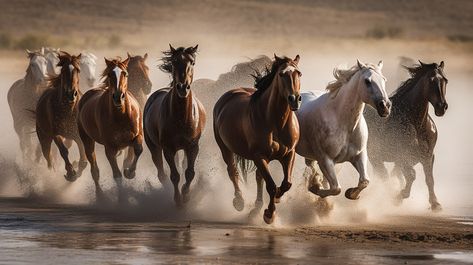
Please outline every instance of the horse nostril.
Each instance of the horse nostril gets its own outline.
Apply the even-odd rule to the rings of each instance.
[[[120,97],[122,100],[125,99],[125,93],[121,93]]]
[[[444,109],[447,110],[448,108],[448,104],[446,103],[444,103]]]
[[[298,101],[301,102],[302,100],[302,98],[299,94],[298,99]]]
[[[296,98],[295,95],[291,95],[289,96],[288,97],[288,101],[291,102],[295,102]]]

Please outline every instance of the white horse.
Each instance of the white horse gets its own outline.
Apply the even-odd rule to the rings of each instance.
[[[84,92],[90,89],[95,85],[96,77],[96,64],[97,57],[93,54],[89,52],[81,51],[80,70],[80,80],[79,82],[81,91]],[[61,68],[56,65],[60,62],[59,61],[58,55],[60,51],[60,48],[55,48],[47,47],[41,49],[44,50],[45,57],[47,61],[47,72],[49,76],[55,76],[59,74]]]
[[[81,53],[80,70],[80,80],[79,82],[82,93],[88,90],[93,87],[94,87],[96,79],[96,70],[97,62],[96,64],[97,57],[93,54],[89,52],[82,51]]]
[[[369,183],[369,178],[367,172],[367,153],[366,149],[368,136],[368,130],[363,114],[365,103],[377,109],[378,115],[385,117],[389,115],[391,104],[385,90],[385,83],[386,79],[381,72],[383,64],[380,60],[379,65],[365,64],[358,61],[358,64],[347,70],[335,69],[334,74],[336,80],[327,86],[328,92],[318,97],[312,93],[302,93],[302,106],[296,113],[300,126],[300,139],[296,148],[296,153],[304,157],[310,173],[312,172],[309,190],[313,193],[323,198],[327,196],[338,195],[341,191],[334,167],[336,163],[351,162],[359,174],[358,186],[347,190],[345,196],[349,199],[358,199],[360,193]],[[329,189],[323,188],[320,182],[316,177],[315,161],[317,161],[322,172],[329,185]]]

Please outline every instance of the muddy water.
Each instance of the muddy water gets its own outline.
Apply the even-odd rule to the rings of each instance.
[[[172,263],[187,264],[205,263],[280,264],[310,264],[322,262],[328,264],[468,264],[473,262],[473,253],[463,252],[430,250],[410,248],[402,250],[395,250],[388,248],[374,248],[370,246],[324,240],[310,240],[285,234],[275,230],[235,223],[179,222],[167,223],[150,220],[140,221],[132,216],[122,216],[91,208],[64,205],[36,204],[30,199],[0,199],[0,263],[5,264],[126,264],[168,264]]]

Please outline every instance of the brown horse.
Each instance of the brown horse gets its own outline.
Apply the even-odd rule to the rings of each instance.
[[[149,69],[145,62],[148,57],[147,53],[142,56],[132,56],[128,53],[130,59],[127,70],[129,75],[128,78],[128,89],[136,99],[140,105],[141,112],[146,104],[147,96],[151,91],[152,85],[151,81],[149,77]]]
[[[233,202],[234,207],[239,211],[243,210],[244,202],[239,185],[239,177],[236,160],[243,161],[245,159],[252,160],[256,166],[257,192],[256,206],[251,215],[258,212],[263,204],[262,192],[263,178],[266,183],[266,188],[270,198],[268,208],[264,212],[264,221],[269,224],[274,220],[275,202],[278,202],[282,195],[290,189],[295,152],[295,147],[299,138],[299,125],[296,117],[293,112],[299,108],[301,103],[300,88],[300,79],[301,73],[298,69],[299,55],[295,59],[275,57],[271,67],[264,76],[256,75],[255,89],[251,88],[239,88],[228,91],[217,101],[213,113],[214,121],[213,125],[216,142],[220,148],[230,178],[234,185],[235,195]],[[273,160],[278,160],[282,165],[284,172],[284,179],[280,187],[277,187],[269,171],[268,163]]]
[[[50,169],[52,168],[51,155],[51,143],[54,141],[59,150],[61,155],[64,160],[67,173],[64,178],[69,181],[75,181],[81,174],[87,165],[86,158],[82,142],[80,139],[77,127],[77,104],[81,96],[79,84],[80,61],[81,55],[73,56],[65,52],[61,51],[59,55],[59,62],[57,65],[61,69],[60,74],[49,78],[48,88],[39,99],[36,109],[36,130],[41,146],[42,151],[45,158]],[[70,139],[76,142],[80,153],[80,158],[78,172],[75,171],[68,157],[68,149],[63,142],[64,138]]]
[[[117,59],[111,60],[105,59],[106,67],[102,75],[104,81],[101,88],[89,90],[84,94],[79,103],[78,125],[80,137],[82,139],[87,157],[91,165],[91,172],[96,188],[96,194],[99,199],[102,194],[102,191],[99,185],[99,169],[96,161],[95,148],[95,141],[105,146],[105,150],[106,156],[112,168],[114,178],[120,189],[122,180],[122,174],[117,163],[117,155],[119,151],[127,147],[133,147],[133,152],[124,160],[123,171],[125,177],[129,179],[134,178],[138,159],[142,152],[143,131],[142,130],[142,116],[138,102],[128,90],[128,76],[127,69],[130,57],[123,61]],[[121,199],[120,192],[119,199]]]
[[[23,158],[25,161],[32,160],[34,149],[32,143],[32,135],[34,134],[35,126],[34,114],[30,112],[35,110],[38,99],[44,91],[46,83],[47,67],[47,61],[44,55],[44,48],[39,51],[32,52],[27,50],[27,55],[29,60],[29,64],[27,68],[25,77],[15,82],[8,91],[8,103],[12,114],[14,129],[18,136]],[[38,147],[37,151],[40,151]]]
[[[170,168],[171,172],[170,178],[174,186],[174,200],[178,206],[188,201],[188,196],[189,188],[194,177],[195,173],[194,169],[195,161],[199,151],[199,140],[202,134],[206,119],[206,114],[203,106],[200,102],[192,93],[190,87],[193,80],[193,67],[195,63],[195,59],[198,46],[186,48],[182,47],[175,49],[170,44],[170,50],[164,52],[163,63],[159,68],[165,72],[171,74],[173,79],[170,88],[162,89],[155,92],[151,95],[146,104],[144,112],[144,122],[145,140],[147,145],[151,152],[153,161],[158,171],[158,178],[163,184],[165,180],[162,157],[162,152]],[[184,149],[187,159],[187,168],[185,172],[186,181],[182,188],[182,198],[179,189],[180,176],[175,163],[175,157],[177,150]]]

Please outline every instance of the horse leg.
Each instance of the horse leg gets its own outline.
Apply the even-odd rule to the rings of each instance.
[[[437,199],[434,189],[433,167],[434,159],[434,155],[433,155],[429,158],[425,159],[422,163],[425,175],[426,184],[427,184],[429,192],[429,201],[431,205],[431,209],[434,211],[440,211],[442,208],[440,204]]]
[[[331,196],[340,194],[341,190],[341,188],[339,184],[335,173],[333,160],[332,160],[328,158],[321,159],[323,160],[318,161],[318,163],[323,175],[327,180],[329,184],[329,189],[322,189],[320,185],[319,184],[309,187],[309,191],[323,198],[328,197],[326,196]]]
[[[117,185],[118,189],[118,199],[120,203],[125,201],[124,200],[122,189],[122,174],[119,168],[117,161],[117,157],[118,149],[114,147],[109,146],[105,146],[105,150],[106,156],[109,162],[112,169],[113,174],[113,178],[115,181]]]
[[[61,156],[63,159],[65,163],[65,168],[67,172],[65,176],[64,176],[67,181],[72,182],[76,180],[77,179],[77,175],[72,165],[69,160],[68,155],[68,150],[66,146],[64,145],[62,137],[58,136],[54,136],[54,141],[60,152]]]
[[[295,156],[295,152],[293,150],[280,160],[280,162],[283,168],[284,174],[284,178],[281,184],[281,186],[276,188],[275,202],[278,203],[280,202],[280,199],[284,194],[286,192],[291,188],[292,184],[292,177],[293,165]]]
[[[258,169],[256,172],[256,173],[257,195],[255,203],[255,207],[250,211],[249,218],[251,219],[255,217],[260,211],[263,205],[263,177],[261,172],[262,171]]]
[[[412,165],[405,164],[401,166],[401,168],[402,172],[405,177],[406,181],[406,184],[404,188],[400,193],[399,198],[400,200],[408,198],[410,196],[411,188],[413,183],[416,178],[416,173]]]
[[[268,208],[264,210],[264,212],[263,216],[264,220],[267,224],[271,224],[274,220],[275,212],[276,209],[275,204],[275,197],[277,188],[275,183],[269,171],[268,164],[266,160],[262,159],[256,159],[258,160],[254,160],[255,164],[263,177],[264,180],[266,184],[266,189],[269,195],[270,199],[270,201],[268,205]]]
[[[370,161],[373,167],[375,175],[379,177],[384,180],[387,180],[389,177],[388,169],[387,171],[385,164],[384,166],[384,162],[376,159],[370,159]]]
[[[45,158],[47,162],[48,169],[50,169],[50,171],[53,167],[51,159],[51,146],[53,139],[43,134],[42,134],[38,131],[37,133],[41,148],[43,155]]]
[[[165,174],[163,164],[163,152],[162,148],[159,144],[155,144],[149,137],[145,130],[144,136],[145,142],[149,149],[151,153],[152,159],[154,164],[157,169],[157,176],[163,187],[166,182]]]
[[[84,146],[80,138],[75,138],[74,141],[75,141],[77,146],[78,146],[80,158],[79,159],[78,168],[77,177],[80,177],[83,171],[87,166],[87,160]],[[67,146],[65,142],[66,148]],[[70,146],[69,147],[70,149]]]
[[[176,150],[170,150],[169,148],[165,148],[163,153],[166,160],[170,168],[170,177],[174,187],[174,200],[177,206],[180,207],[181,205],[181,199],[179,187],[180,176],[176,166],[175,159]]]
[[[79,132],[83,145],[85,154],[90,164],[91,168],[91,174],[94,182],[96,194],[96,199],[100,201],[101,200],[103,199],[103,192],[99,184],[99,179],[100,177],[99,170],[96,159],[95,148],[95,144],[94,140],[89,137],[83,130],[79,124]]]
[[[345,193],[345,197],[352,200],[356,200],[359,199],[359,195],[363,189],[364,189],[368,186],[369,182],[369,180],[367,172],[367,161],[368,161],[366,149],[353,159],[352,164],[355,167],[359,174],[359,179],[358,186],[356,187],[351,188],[347,189]]]
[[[181,190],[183,201],[184,203],[188,201],[189,199],[189,190],[191,183],[193,180],[195,175],[195,171],[194,169],[195,165],[195,161],[197,157],[199,151],[199,147],[198,142],[185,149],[185,153],[187,158],[187,168],[185,171],[185,175],[186,181],[182,188],[182,192]]]
[[[144,138],[140,135],[133,140],[133,147],[132,152],[129,151],[128,157],[125,160],[130,159],[128,158],[130,155],[133,158],[128,168],[124,168],[124,173],[125,177],[129,179],[133,179],[135,177],[136,173],[136,169],[138,160],[143,151],[142,143]],[[131,147],[128,148],[131,149]]]

